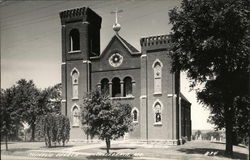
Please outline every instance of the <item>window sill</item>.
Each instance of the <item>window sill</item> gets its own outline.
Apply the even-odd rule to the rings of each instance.
[[[82,51],[80,50],[73,50],[75,51],[70,51],[67,53],[71,54],[76,53],[80,53]]]
[[[134,121],[131,123],[135,124],[138,124],[138,121]]]
[[[162,123],[160,122],[156,122],[155,121],[154,126],[162,126]]]
[[[77,97],[73,98],[71,99],[73,100],[79,100],[79,98]]]
[[[109,99],[114,100],[121,100],[134,99],[136,97],[132,96],[128,96],[130,97],[112,97]]]
[[[72,126],[72,128],[79,128],[79,126]]]
[[[162,95],[162,92],[155,92],[154,95]]]

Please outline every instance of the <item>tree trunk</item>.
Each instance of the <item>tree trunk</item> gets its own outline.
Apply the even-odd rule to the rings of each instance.
[[[6,134],[5,137],[5,141],[6,151],[8,151],[8,134]]]
[[[233,155],[233,131],[232,133],[233,129],[233,119],[232,115],[233,117],[232,110],[229,106],[225,106],[225,118],[226,134],[226,149],[225,154],[228,156],[232,157]],[[232,105],[231,103],[230,106]]]
[[[48,129],[46,129],[46,134],[45,135],[47,138],[46,137],[47,141],[47,147],[50,148],[51,146],[51,137],[50,133]]]
[[[32,132],[31,139],[30,141],[34,142],[35,138],[35,123],[33,123],[32,122],[31,127]]]
[[[87,131],[87,143],[89,143],[89,133]]]
[[[248,151],[249,149],[248,159],[250,159],[250,136],[248,136]]]
[[[110,143],[110,139],[108,138],[106,138],[106,146],[107,152],[109,155]]]
[[[52,138],[48,137],[48,146],[50,149],[51,145],[51,139]]]

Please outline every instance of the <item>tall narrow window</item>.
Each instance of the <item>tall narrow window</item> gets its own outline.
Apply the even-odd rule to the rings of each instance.
[[[137,108],[133,108],[131,112],[132,116],[133,122],[137,123],[138,122],[139,112]]]
[[[74,127],[78,127],[80,124],[80,111],[78,107],[78,106],[75,105],[72,110],[72,126]]]
[[[73,70],[71,76],[72,74],[72,98],[74,99],[78,99],[78,86],[79,76],[79,72],[75,69]]]
[[[116,77],[114,79],[113,77],[112,84],[112,97],[121,97],[121,90],[120,79]]]
[[[109,95],[109,80],[107,78],[103,78],[105,79],[102,79],[101,84],[101,93],[104,95]]]
[[[157,101],[154,105],[154,109],[153,107],[154,113],[154,118],[155,124],[162,124],[162,105],[158,102]]]
[[[126,77],[125,79],[124,77],[124,96],[127,97],[131,97],[132,95],[132,79],[130,77]]]
[[[78,30],[77,29],[73,29],[72,31],[71,29],[70,36],[70,51],[73,51],[80,50],[80,35]]]
[[[153,66],[154,74],[154,93],[157,94],[161,94],[162,90],[162,63],[161,65],[160,61],[156,61]]]

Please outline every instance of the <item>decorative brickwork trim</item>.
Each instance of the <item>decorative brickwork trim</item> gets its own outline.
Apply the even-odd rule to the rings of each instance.
[[[64,11],[60,12],[60,17],[63,18],[70,18],[86,15],[87,13],[87,9],[89,8],[85,7],[80,8],[71,9]]]
[[[172,43],[171,40],[171,36],[169,35],[157,35],[159,36],[155,36],[145,37],[141,38],[140,41],[141,46],[147,46],[158,45]]]

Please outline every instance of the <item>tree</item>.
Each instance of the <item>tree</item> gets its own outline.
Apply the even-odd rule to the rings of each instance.
[[[12,87],[5,90],[1,89],[1,107],[0,111],[1,115],[0,114],[1,120],[1,139],[3,135],[5,138],[5,142],[6,150],[8,150],[8,138],[14,133],[16,133],[19,128],[20,124],[20,119],[17,109],[13,103],[13,98],[15,95],[15,87]]]
[[[46,91],[48,95],[47,100],[47,104],[46,104],[49,109],[51,110],[53,108],[54,111],[58,113],[59,113],[61,108],[62,92],[62,86],[60,82],[59,84],[57,84],[44,90],[45,93]]]
[[[248,96],[249,74],[249,37],[249,13],[250,1],[240,0],[236,1],[232,0],[183,0],[180,8],[174,8],[169,12],[170,22],[173,26],[172,28],[173,32],[172,39],[174,45],[172,49],[172,71],[186,71],[188,76],[192,81],[191,88],[195,87],[197,84],[204,83],[205,85],[205,90],[197,92],[206,92],[206,90],[213,90],[215,91],[207,93],[208,99],[212,97],[218,100],[219,96],[219,101],[199,99],[200,102],[209,106],[213,112],[213,117],[219,117],[224,120],[224,125],[226,129],[226,154],[232,156],[233,154],[232,142],[233,124],[233,120],[239,116],[235,113],[240,107],[235,104],[235,98]]]
[[[213,106],[209,108],[211,113],[209,120],[212,124],[216,125],[216,129],[221,129],[225,127],[225,120],[224,113],[225,115],[224,107],[223,96],[221,92],[220,91],[220,85],[222,84],[216,84],[217,81],[211,80],[210,80],[206,83],[206,87],[200,92],[198,92],[198,97],[204,104]],[[234,99],[233,107],[234,111],[232,119],[233,118],[234,118],[232,122],[233,128],[233,144],[237,145],[239,143],[244,140],[249,136],[250,124],[250,118],[249,120],[250,107],[248,107],[250,104],[249,96],[243,95],[241,96],[236,96]]]
[[[62,89],[62,85],[60,83],[50,87],[46,88],[40,92],[38,99],[38,107],[41,112],[39,112],[39,115],[45,115],[50,112],[55,112],[59,113],[60,111],[62,96],[61,97]]]
[[[32,80],[28,81],[24,79],[22,79],[17,82],[16,89],[16,93],[14,98],[15,104],[18,109],[18,111],[21,116],[21,121],[26,122],[30,125],[32,134],[31,135],[31,141],[35,141],[35,131],[36,123],[35,123],[38,116],[42,115],[46,115],[47,113],[52,112],[52,108],[56,109],[56,113],[60,111],[61,89],[61,84],[58,84],[52,87],[44,88],[46,89],[42,90],[37,89],[37,88]]]
[[[39,137],[44,138],[46,146],[51,147],[52,142],[56,142],[59,144],[63,143],[61,144],[64,146],[65,146],[65,142],[69,140],[70,134],[70,122],[68,117],[61,114],[60,113],[52,112],[53,113],[48,113],[45,115],[39,115],[41,116],[37,117],[36,124],[37,125],[36,130],[36,135]]]
[[[44,112],[43,108],[39,108],[38,105],[38,100],[40,93],[39,91],[32,80],[28,81],[24,80],[26,79],[22,79],[18,81],[16,87],[16,92],[15,96],[13,100],[16,106],[21,117],[21,121],[26,122],[30,125],[32,133],[31,137],[31,141],[34,141],[35,135],[35,125],[36,117],[39,115],[44,113]]]
[[[131,115],[131,106],[127,104],[113,103],[108,97],[104,96],[98,91],[96,91],[89,93],[84,100],[84,107],[82,110],[82,123],[84,127],[84,130],[86,134],[90,134],[91,137],[98,136],[99,139],[104,140],[105,140],[107,149],[107,153],[109,153],[109,150],[111,146],[110,141],[118,138],[122,136],[124,136],[124,134],[132,129],[132,125],[131,124],[132,120]]]

